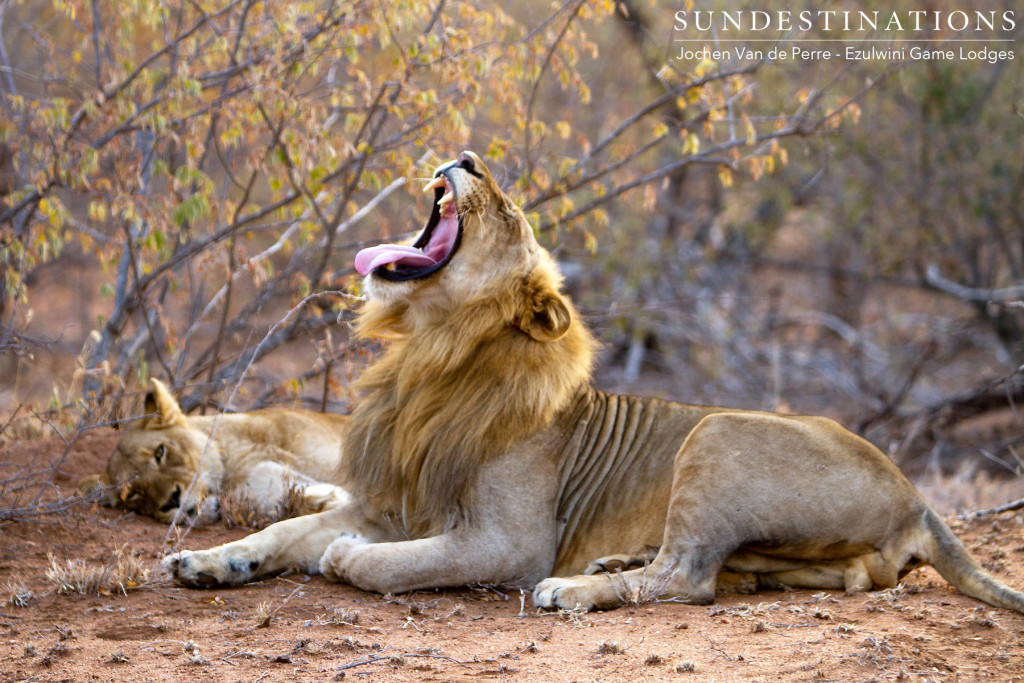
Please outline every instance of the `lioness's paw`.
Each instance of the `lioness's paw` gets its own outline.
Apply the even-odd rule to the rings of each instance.
[[[302,508],[304,512],[312,513],[324,511],[341,507],[351,502],[351,496],[345,489],[329,484],[317,483],[306,486],[302,493]]]
[[[221,514],[219,497],[215,495],[209,495],[202,500],[195,508],[195,523],[199,525],[208,525],[213,524],[220,520]]]
[[[542,609],[557,609],[590,611],[595,608],[595,603],[589,596],[589,590],[581,584],[578,578],[548,578],[537,584],[533,593],[533,601],[535,606]]]
[[[320,559],[320,571],[328,580],[339,582],[350,583],[346,570],[346,566],[350,561],[355,551],[370,544],[364,537],[351,533],[344,533],[330,544]]]
[[[257,560],[236,557],[222,558],[220,553],[216,549],[208,551],[184,551],[164,557],[161,564],[164,570],[176,581],[182,585],[193,588],[211,588],[221,586],[235,586],[244,584],[253,580],[260,565]]]

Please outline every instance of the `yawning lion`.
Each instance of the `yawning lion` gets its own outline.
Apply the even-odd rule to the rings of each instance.
[[[611,608],[634,596],[670,597],[702,604],[713,601],[718,576],[737,573],[757,585],[856,590],[893,586],[908,569],[928,562],[962,592],[994,605],[1024,612],[1024,596],[986,573],[892,463],[877,448],[828,419],[711,408],[599,392],[589,385],[594,342],[568,299],[560,291],[560,272],[520,211],[501,191],[478,156],[465,153],[437,170],[428,186],[437,200],[425,228],[412,245],[385,245],[361,252],[356,259],[370,300],[359,317],[359,333],[390,338],[388,352],[359,379],[361,398],[347,428],[339,482],[354,495],[349,504],[320,514],[281,522],[244,539],[209,550],[169,555],[164,564],[180,583],[190,586],[236,585],[294,566],[379,593],[478,583],[534,586],[534,603],[545,608]]]

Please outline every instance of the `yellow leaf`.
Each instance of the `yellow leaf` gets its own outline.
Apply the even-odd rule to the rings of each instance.
[[[733,182],[731,170],[726,166],[720,166],[718,175],[721,183],[724,187],[731,187]]]
[[[683,154],[695,155],[699,153],[700,147],[700,138],[694,133],[690,133],[686,139],[683,148]]]

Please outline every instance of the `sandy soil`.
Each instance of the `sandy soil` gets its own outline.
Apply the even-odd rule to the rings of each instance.
[[[247,533],[219,525],[191,531],[186,538],[155,521],[105,509],[78,507],[61,515],[0,525],[0,681],[216,680],[220,681],[419,680],[620,681],[651,680],[714,681],[1024,680],[1024,615],[991,608],[956,593],[930,569],[917,570],[897,589],[853,596],[801,591],[722,596],[709,608],[662,602],[585,615],[537,613],[519,590],[483,587],[379,597],[317,578],[293,574],[235,589],[199,591],[176,588],[158,575],[157,559],[173,547],[206,547]],[[1024,587],[1024,516],[1013,512],[953,524],[978,559],[1008,583]],[[78,558],[99,569],[121,548],[152,568],[147,585],[100,595],[59,594],[45,575],[52,562]],[[69,495],[80,476],[101,469],[117,435],[97,430],[78,439],[52,478],[56,487],[44,495]],[[0,454],[4,477],[11,478],[12,468],[48,477],[44,466],[64,450],[64,443],[50,439],[5,448]]]

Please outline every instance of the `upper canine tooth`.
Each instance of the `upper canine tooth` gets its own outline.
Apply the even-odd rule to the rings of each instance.
[[[454,200],[454,196],[453,192],[449,191],[441,197],[437,204],[438,206],[443,207],[450,202]]]
[[[428,191],[430,190],[444,187],[445,183],[445,180],[443,176],[439,176],[431,181],[424,187],[423,191]]]

